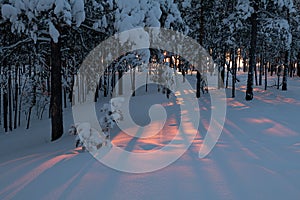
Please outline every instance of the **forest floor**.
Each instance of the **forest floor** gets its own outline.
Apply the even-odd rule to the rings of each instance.
[[[74,147],[74,136],[68,135],[67,130],[72,122],[71,108],[64,110],[65,129],[67,133],[57,142],[49,142],[50,123],[48,119],[33,122],[29,130],[21,128],[9,134],[0,133],[0,199],[146,199],[209,199],[213,200],[240,199],[248,200],[257,199],[277,199],[296,200],[300,198],[300,106],[300,78],[288,78],[288,91],[277,90],[276,87],[270,87],[265,92],[262,86],[255,87],[254,100],[250,102],[244,101],[246,80],[246,75],[238,74],[241,81],[237,84],[236,99],[227,98],[227,115],[223,131],[217,144],[209,155],[203,159],[198,159],[198,153],[205,135],[211,112],[210,95],[204,94],[199,100],[201,119],[199,127],[199,132],[191,146],[177,161],[162,169],[151,173],[133,174],[116,171],[99,162],[88,153]],[[163,146],[171,139],[173,131],[177,128],[173,118],[178,117],[175,97],[168,99],[162,94],[157,94],[150,89],[149,102],[140,101],[144,94],[138,91],[136,96],[130,101],[134,107],[132,114],[137,123],[143,125],[148,123],[147,106],[157,102],[165,106],[168,117],[164,130],[149,140],[134,140],[123,133],[116,127],[112,130],[111,137],[113,144],[128,150],[141,152],[154,150]],[[188,76],[189,80],[194,83],[195,77]],[[227,88],[228,97],[231,97],[231,90]],[[274,83],[275,78],[269,80],[270,85]]]

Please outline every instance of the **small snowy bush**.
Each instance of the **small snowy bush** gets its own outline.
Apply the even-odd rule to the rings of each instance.
[[[110,131],[114,126],[117,122],[123,120],[123,117],[120,109],[123,101],[125,100],[122,98],[112,98],[108,104],[104,104],[100,111],[105,114],[100,118],[100,124],[102,128],[103,133],[109,138],[109,133]]]
[[[109,136],[110,130],[115,126],[116,122],[122,120],[123,118],[120,108],[123,101],[124,101],[123,98],[112,98],[108,104],[104,104],[100,111],[105,114],[100,118],[100,125],[102,129],[104,136],[99,133],[96,129],[92,128],[90,124],[88,123],[81,123],[73,125],[70,127],[69,132],[70,135],[76,135],[75,141],[76,145],[74,146],[78,147],[82,147],[83,150],[87,149],[87,150],[92,152],[97,150],[104,146],[108,145]]]

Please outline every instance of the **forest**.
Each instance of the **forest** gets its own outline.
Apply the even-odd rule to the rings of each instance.
[[[223,0],[133,0],[127,1],[105,0],[0,0],[1,11],[0,26],[0,122],[4,132],[9,132],[21,126],[30,129],[32,119],[51,118],[51,141],[57,140],[63,133],[63,110],[72,105],[75,77],[83,61],[93,49],[102,42],[117,33],[127,31],[134,28],[159,27],[179,32],[197,41],[210,55],[214,62],[214,68],[207,70],[218,77],[218,87],[232,90],[230,97],[235,98],[235,84],[239,79],[236,73],[243,72],[248,74],[245,97],[247,101],[253,100],[255,86],[263,85],[268,90],[268,77],[277,76],[278,80],[274,85],[281,90],[288,90],[288,77],[300,76],[300,2],[289,0]],[[136,67],[143,64],[168,63],[170,67],[180,72],[184,75],[191,73],[197,77],[196,97],[201,99],[201,89],[203,82],[204,72],[197,71],[193,74],[193,68],[188,61],[172,52],[167,52],[163,49],[144,49],[132,52],[127,52],[112,62],[106,69],[106,73],[100,78],[97,88],[95,99],[112,95],[115,82],[126,72],[135,73]],[[113,47],[106,47],[113,51]],[[118,92],[123,93],[120,87]]]

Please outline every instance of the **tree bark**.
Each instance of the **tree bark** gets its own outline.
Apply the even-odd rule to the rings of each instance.
[[[18,128],[17,127],[18,111],[18,95],[19,91],[17,90],[19,90],[18,77],[19,66],[17,65],[16,64],[15,71],[15,75],[14,79],[15,83],[15,88],[14,103],[14,129]]]
[[[285,60],[283,72],[283,77],[282,90],[285,91],[287,90],[287,82],[288,72],[290,61],[290,49],[288,48],[285,53]],[[286,7],[287,15],[287,20],[289,24],[290,21],[289,11]]]
[[[224,88],[225,75],[225,71],[226,57],[226,47],[224,47],[222,60],[221,61],[221,67],[220,78],[221,78],[219,86],[220,88]]]
[[[298,54],[297,67],[297,76],[299,76],[300,78],[300,51]]]
[[[123,70],[119,69],[121,70],[118,70],[118,80],[119,78],[118,89],[119,91],[118,92],[120,96],[123,95],[123,82],[122,78],[123,74]]]
[[[264,56],[263,55],[259,56],[262,57],[260,59],[259,74],[259,84],[261,87],[262,83],[263,72],[264,60]]]
[[[201,86],[200,82],[201,80],[201,74],[197,69],[197,77],[196,92],[196,97],[199,98],[201,97],[201,92],[200,94]]]
[[[205,33],[204,26],[204,4],[203,6],[204,1],[202,0],[200,2],[201,6],[200,11],[200,17],[199,22],[200,20],[200,25],[199,29],[200,33],[198,40],[199,44],[203,47],[203,41]],[[198,68],[197,72],[197,76],[196,93],[196,97],[199,98],[200,98],[201,83],[202,69],[200,72]]]
[[[285,62],[283,70],[282,90],[285,91],[287,90],[287,78],[288,74],[289,60],[289,50],[287,50],[285,54]]]
[[[8,71],[9,75],[8,73],[8,88],[7,86],[8,94],[8,102],[9,112],[8,110],[9,118],[9,131],[12,131],[13,124],[12,119],[12,112],[13,114],[12,109],[12,86],[11,71]]]
[[[4,131],[7,132],[8,132],[8,115],[7,117],[8,113],[8,98],[7,91],[4,91],[3,94],[3,113],[4,127]]]
[[[231,68],[232,76],[232,98],[235,98],[235,92],[236,84],[235,86],[236,80],[236,66],[237,68],[236,63],[237,65],[236,60],[236,54],[235,49],[232,49],[231,55],[232,57],[232,70]]]
[[[51,42],[51,98],[50,102],[51,106],[51,124],[52,130],[51,137],[52,135],[51,141],[54,141],[60,138],[63,134],[63,126],[62,105],[62,92],[61,61],[61,47],[60,38],[56,44],[52,39]]]
[[[252,100],[253,98],[253,75],[254,69],[256,65],[256,53],[257,35],[257,18],[258,4],[258,0],[254,0],[256,1],[253,1],[254,5],[254,13],[252,13],[251,18],[251,28],[252,26],[251,33],[251,39],[250,43],[249,60],[250,58],[249,65],[248,75],[247,86],[246,95],[245,99],[248,101]]]

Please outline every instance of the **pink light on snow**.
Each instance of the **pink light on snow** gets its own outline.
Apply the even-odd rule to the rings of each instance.
[[[78,154],[66,154],[64,155],[60,155],[53,158],[43,163],[39,166],[35,168],[20,178],[15,181],[11,184],[6,187],[0,191],[0,194],[1,196],[7,194],[5,197],[5,199],[11,199],[16,195],[29,184],[37,178],[47,170],[51,168],[63,160],[72,158],[73,157],[77,155]]]

